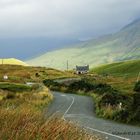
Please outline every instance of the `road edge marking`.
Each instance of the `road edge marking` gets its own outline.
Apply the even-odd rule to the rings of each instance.
[[[89,129],[93,131],[97,132],[111,136],[116,137],[123,140],[129,140],[131,139],[127,138],[116,135],[103,131],[96,129],[88,127],[84,127],[84,128]]]
[[[89,129],[96,132],[104,134],[118,138],[124,140],[129,140],[131,139],[127,138],[116,135],[103,131],[96,129],[88,127],[84,127],[84,128]],[[72,99],[72,101],[69,107],[68,108],[65,112],[63,116],[61,117],[65,120],[63,121],[66,121],[65,117],[68,112],[71,108],[74,103],[75,99],[74,97],[70,96]]]

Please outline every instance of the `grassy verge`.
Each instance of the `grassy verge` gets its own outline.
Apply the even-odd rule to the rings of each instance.
[[[0,127],[0,138],[3,139],[8,139],[27,140],[74,140],[72,139],[81,140],[101,140],[97,137],[89,135],[83,130],[77,127],[73,124],[65,121],[59,118],[53,117],[54,118],[50,118],[46,121],[42,116],[41,112],[32,110],[28,108],[24,108],[18,112],[16,111],[6,111],[0,110],[0,114],[4,114],[0,116],[0,125],[3,127]]]
[[[31,90],[27,90],[28,86],[26,87],[25,85],[19,84],[1,83],[0,98],[1,98],[0,103],[0,139],[5,140],[9,140],[13,139],[18,140],[61,140],[59,139],[66,140],[74,140],[72,139],[81,140],[102,140],[98,137],[89,135],[86,131],[81,128],[70,122],[67,122],[57,116],[54,116],[49,118],[45,118],[44,115],[44,107],[48,107],[46,106],[52,101],[53,97],[48,88],[44,87],[35,89],[32,87],[29,88]],[[23,89],[21,93],[21,90],[18,89]]]

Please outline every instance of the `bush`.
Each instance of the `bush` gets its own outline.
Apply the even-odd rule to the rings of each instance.
[[[115,91],[111,86],[103,83],[100,83],[96,84],[94,88],[95,90],[95,92],[99,93],[97,94],[102,94],[107,92],[112,93],[112,91]]]
[[[140,93],[140,81],[139,81],[135,84],[134,91],[135,91]]]
[[[134,114],[134,119],[136,122],[140,122],[140,106],[138,106]]]
[[[136,109],[139,105],[140,107],[140,93],[136,93],[133,95],[134,101],[134,105],[133,105]]]
[[[73,83],[69,85],[68,90],[71,91],[75,91],[73,92],[81,90],[87,92],[88,92],[94,89],[94,85],[91,84],[83,80],[79,81]]]
[[[115,90],[109,85],[102,83],[96,83],[90,82],[86,79],[81,79],[83,80],[79,81],[73,83],[69,85],[68,90],[73,92],[80,91],[78,90],[85,92],[95,92],[99,94],[104,94],[106,92],[111,92]]]
[[[17,92],[30,91],[33,89],[29,86],[22,84],[8,83],[0,83],[0,89],[5,90],[12,91],[13,92]]]
[[[85,79],[83,79],[79,81],[74,82],[69,85],[63,84],[65,83],[61,84],[60,83],[53,81],[55,80],[48,80],[48,79],[43,81],[44,84],[52,90],[66,92],[79,93],[79,91],[83,93],[87,93],[86,94],[90,92],[95,92],[95,93],[103,95],[105,93],[111,93],[115,92],[113,93],[118,92],[110,86],[110,85],[102,83],[96,83],[90,81],[90,80],[83,78]]]
[[[12,99],[16,97],[16,95],[14,93],[10,92],[9,92],[6,97],[6,99]]]
[[[54,80],[46,79],[48,80],[44,80],[43,83],[48,87],[53,87],[51,86],[55,87],[58,86],[58,87],[62,84],[57,83],[59,82],[54,82]]]

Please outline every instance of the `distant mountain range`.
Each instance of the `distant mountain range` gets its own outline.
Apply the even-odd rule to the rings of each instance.
[[[114,34],[104,36],[97,39],[95,39],[78,44],[72,45],[72,46],[61,49],[59,49],[54,51],[48,52],[40,56],[27,61],[28,64],[33,65],[44,66],[56,68],[61,69],[66,69],[67,67],[67,60],[70,69],[75,68],[75,65],[82,65],[89,64],[91,68],[92,67],[99,66],[97,65],[103,64],[121,61],[135,59],[139,59],[140,57],[140,19],[139,19],[126,26],[118,32]]]

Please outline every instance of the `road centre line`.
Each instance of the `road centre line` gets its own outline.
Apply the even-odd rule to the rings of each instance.
[[[72,101],[70,105],[66,111],[65,112],[63,116],[63,117],[65,121],[65,116],[71,108],[74,103],[75,100],[74,97],[70,96],[72,99]]]
[[[103,131],[96,129],[88,127],[83,127],[85,128],[96,132],[104,134],[118,138],[122,140],[130,140],[130,139],[116,135]],[[66,120],[65,117],[71,108],[74,103],[75,99],[74,97],[70,96],[72,99],[72,101],[70,105],[66,111],[65,112],[62,118],[65,120]],[[69,114],[68,113],[68,115],[69,115]]]

